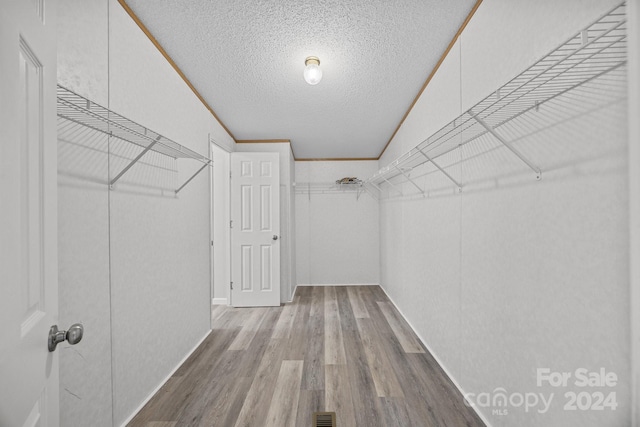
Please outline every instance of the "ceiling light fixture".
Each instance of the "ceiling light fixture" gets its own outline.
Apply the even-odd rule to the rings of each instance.
[[[320,59],[314,56],[310,56],[305,59],[305,63],[304,78],[307,83],[311,85],[315,85],[319,83],[322,78],[322,71],[319,67],[320,63]]]

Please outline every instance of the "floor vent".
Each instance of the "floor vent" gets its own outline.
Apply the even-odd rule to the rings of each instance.
[[[315,412],[312,417],[313,421],[313,427],[336,427],[336,416],[335,412]]]

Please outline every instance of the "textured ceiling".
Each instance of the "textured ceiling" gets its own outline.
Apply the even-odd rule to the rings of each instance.
[[[126,0],[129,6],[186,76],[237,140],[290,139],[296,158],[357,158],[378,157],[422,86],[473,7],[475,0],[327,0],[305,1],[279,0],[173,0]],[[309,85],[303,80],[304,59],[312,55],[320,57],[323,80],[316,86]]]

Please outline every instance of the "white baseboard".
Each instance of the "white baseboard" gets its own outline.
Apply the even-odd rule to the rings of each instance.
[[[437,355],[430,347],[416,329],[407,318],[398,306],[393,300],[381,284],[380,287],[388,298],[396,308],[400,314],[409,325],[419,339],[451,381],[461,394],[463,397],[466,393],[455,378],[441,361]],[[483,413],[479,411],[478,407],[473,406],[471,407],[485,424],[488,427],[492,427],[491,423],[487,420]]]
[[[293,302],[294,299],[297,291],[298,287],[302,285],[296,285],[293,292],[291,296],[291,299],[287,302],[289,303]]]
[[[171,377],[186,361],[200,345],[209,335],[213,330],[209,330],[196,344],[184,357],[168,375],[160,383],[142,402],[132,413],[121,425],[121,427],[126,427],[133,419],[151,399]]]
[[[346,283],[348,284],[298,284],[296,288],[300,286],[379,286],[379,284],[377,283],[350,283],[352,284]]]
[[[212,305],[228,305],[228,299],[226,298],[212,298]]]

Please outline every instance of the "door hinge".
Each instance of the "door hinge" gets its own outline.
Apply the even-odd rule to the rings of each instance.
[[[230,285],[230,289],[233,290],[233,283],[231,280]]]
[[[230,228],[233,228],[233,220],[231,220],[230,223]]]
[[[212,239],[210,242],[211,246],[214,246],[214,242]]]

